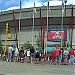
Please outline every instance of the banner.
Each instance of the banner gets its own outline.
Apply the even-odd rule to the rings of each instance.
[[[63,40],[67,40],[67,31],[65,30],[51,30],[49,31],[48,32],[48,37],[47,37],[49,41],[61,41],[61,38]]]

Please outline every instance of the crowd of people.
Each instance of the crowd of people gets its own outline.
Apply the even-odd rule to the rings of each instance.
[[[69,64],[73,66],[74,66],[75,60],[75,51],[72,47],[70,51],[66,50],[66,48],[60,48],[57,46],[54,48],[53,49],[51,52],[44,53],[43,51],[37,51],[39,50],[36,51],[33,46],[28,50],[26,51],[25,52],[22,46],[21,49],[22,50],[17,50],[19,49],[15,46],[12,45],[8,47],[6,53],[6,60],[9,62],[23,62],[24,64],[25,61],[30,63],[45,64],[45,62],[49,62],[49,64],[54,65],[52,64],[59,65],[64,64],[65,65]]]

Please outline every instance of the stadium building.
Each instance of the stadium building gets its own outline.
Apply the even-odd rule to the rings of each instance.
[[[11,39],[7,39],[8,43],[8,45],[12,45],[13,43],[15,46],[17,41],[19,43],[19,47],[20,47],[25,43],[29,41],[31,43],[29,44],[36,45],[36,42],[38,38],[42,36],[44,38],[44,47],[49,46],[56,44],[60,44],[61,46],[61,41],[63,42],[64,40],[69,43],[70,46],[72,44],[73,47],[75,47],[75,37],[74,39],[75,35],[74,36],[75,28],[75,16],[74,18],[75,14],[75,6],[73,5],[67,5],[66,8],[62,8],[62,6],[60,5],[58,6],[50,6],[49,8],[45,6],[33,8],[23,8],[20,13],[20,10],[19,9],[7,11],[0,12],[0,40],[2,41],[3,45],[5,44],[6,34],[6,24],[8,23],[9,28],[8,29],[11,34],[12,34],[12,38]],[[37,9],[34,11],[33,13],[33,9]],[[58,35],[57,36],[57,37],[54,36]],[[62,40],[61,38],[62,36]],[[20,15],[21,14],[21,17]],[[42,32],[42,35],[41,34]]]

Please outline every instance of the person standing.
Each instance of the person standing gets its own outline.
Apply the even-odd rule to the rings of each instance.
[[[35,62],[34,61],[35,54],[35,50],[33,46],[30,48],[30,51],[31,63]]]
[[[19,53],[18,48],[14,46],[14,51],[15,49],[14,54],[14,61],[17,62],[18,62],[19,57]]]
[[[70,65],[73,65],[74,67],[74,49],[73,48],[69,51],[70,57]]]
[[[22,63],[24,63],[25,56],[23,47],[22,46],[19,54],[19,58],[20,56],[19,61]]]
[[[8,54],[7,57],[7,61],[10,61],[11,63],[12,57],[13,45],[12,45],[8,47],[7,54]]]
[[[59,46],[56,46],[55,53],[56,64],[60,65],[60,56],[61,52],[59,48],[57,47]]]
[[[68,56],[69,52],[65,49],[63,53],[64,63],[66,66],[68,61]]]
[[[27,58],[27,62],[30,62],[30,50],[27,50],[26,53]]]
[[[53,64],[55,61],[55,50],[53,49],[50,53],[51,58],[50,63],[51,64]]]

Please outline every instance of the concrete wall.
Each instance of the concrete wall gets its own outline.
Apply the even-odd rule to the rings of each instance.
[[[50,9],[49,13],[49,17],[61,17],[61,16],[62,10],[61,12],[62,7],[60,6],[51,6]],[[0,22],[4,21],[13,20],[13,10],[10,11],[0,12]],[[29,9],[24,8],[23,10],[22,8],[22,14],[21,19],[25,19],[32,18],[33,12],[33,8],[27,8]],[[71,16],[72,6],[70,5],[65,8],[67,8],[66,11],[66,16]],[[42,11],[42,17],[46,17],[47,15],[47,7],[41,7]],[[36,7],[36,11],[37,13],[36,14],[38,15],[35,15],[35,18],[39,18],[40,11],[40,7]],[[19,8],[18,10],[14,10],[15,14],[16,14],[16,18],[19,19]],[[73,6],[74,10],[74,17],[75,15],[75,6]]]
[[[20,47],[25,43],[28,41],[32,44],[32,31],[24,31],[20,32],[20,34],[18,34],[19,41]],[[33,40],[34,38],[34,44],[36,44],[37,39],[39,36],[40,31],[38,30],[36,31],[34,31],[34,35]],[[71,39],[70,41],[71,37],[71,29],[67,29],[67,40],[70,44]],[[50,45],[54,44],[58,44],[58,42],[54,42],[46,41],[47,40],[47,36],[46,38],[45,36],[45,44],[49,44]],[[9,41],[8,44],[10,45],[14,44],[15,45],[16,44],[15,41]],[[73,45],[75,45],[75,37],[74,33],[73,34],[73,38],[72,42],[73,40]],[[5,34],[2,34],[1,36],[1,40],[4,40],[5,38]],[[16,39],[14,37],[16,36],[12,33],[12,39]],[[72,31],[75,32],[75,28],[74,31]],[[35,37],[36,34],[37,37]],[[5,44],[5,42],[2,43]],[[74,47],[75,49],[75,46],[73,46]],[[46,36],[46,33],[45,35]],[[10,40],[10,39],[9,38],[9,40]]]

